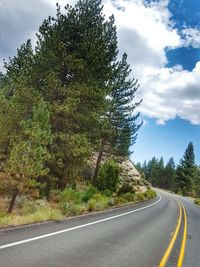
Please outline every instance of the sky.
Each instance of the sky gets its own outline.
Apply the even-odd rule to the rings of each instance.
[[[149,160],[154,156],[158,157],[164,156],[165,163],[172,155],[178,164],[190,140],[194,145],[197,163],[200,164],[200,0],[103,0],[105,17],[114,14],[118,33],[119,57],[126,51],[132,70],[132,76],[138,79],[140,86],[136,95],[136,101],[144,99],[136,112],[140,112],[140,120],[143,120],[143,124],[138,133],[137,141],[131,149],[135,152],[130,156],[134,162]],[[3,70],[3,59],[14,56],[18,47],[30,37],[34,45],[36,41],[35,35],[44,18],[55,14],[55,6],[57,1],[62,7],[68,3],[74,5],[77,0],[0,0],[0,70]]]

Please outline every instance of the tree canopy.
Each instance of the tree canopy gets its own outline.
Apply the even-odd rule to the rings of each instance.
[[[130,77],[131,70],[125,53],[120,60],[119,55],[115,22],[113,15],[107,20],[103,13],[103,6],[101,0],[79,0],[75,6],[66,5],[64,12],[61,12],[61,7],[57,4],[56,16],[45,19],[38,31],[36,48],[32,47],[31,40],[27,40],[17,51],[16,55],[4,64],[5,74],[0,74],[0,153],[1,169],[9,179],[1,179],[0,187],[8,185],[14,203],[15,193],[41,192],[41,185],[47,189],[42,191],[48,193],[49,188],[64,188],[68,185],[75,185],[77,180],[93,151],[104,153],[106,147],[112,153],[127,156],[131,153],[129,148],[136,140],[140,125],[136,122],[139,115],[135,110],[140,103],[134,101],[135,93],[138,88],[138,81]],[[97,159],[96,176],[101,163],[101,157]]]

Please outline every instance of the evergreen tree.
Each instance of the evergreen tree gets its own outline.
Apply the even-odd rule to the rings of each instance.
[[[50,108],[52,129],[55,137],[52,152],[55,160],[50,167],[55,176],[61,180],[61,184],[65,186],[67,180],[74,180],[78,172],[71,172],[71,163],[78,170],[89,156],[92,148],[94,149],[102,135],[100,130],[106,128],[108,123],[106,117],[108,102],[106,98],[110,91],[108,84],[113,72],[113,67],[118,51],[117,52],[116,30],[113,16],[106,21],[102,11],[103,7],[100,1],[80,1],[73,7],[67,5],[65,9],[67,14],[62,14],[59,6],[57,6],[57,17],[46,19],[40,28],[38,36],[38,44],[36,49],[35,80],[33,78],[33,83],[41,89],[44,99],[52,103]],[[74,150],[77,151],[76,156],[72,155]],[[63,150],[68,147],[68,152]]]
[[[131,70],[127,62],[127,57],[125,53],[121,61],[117,61],[118,51],[116,29],[113,15],[107,21],[103,13],[103,7],[100,0],[81,0],[73,7],[66,5],[65,13],[61,13],[61,8],[57,5],[57,13],[55,18],[51,17],[45,20],[39,30],[37,46],[34,52],[29,40],[18,49],[17,55],[7,63],[5,63],[6,73],[0,80],[1,91],[0,96],[0,104],[3,108],[0,112],[0,145],[1,161],[7,172],[12,165],[6,164],[8,159],[16,158],[17,153],[22,154],[28,149],[21,121],[28,121],[32,116],[33,109],[39,96],[47,104],[50,115],[50,123],[52,135],[52,143],[48,148],[51,157],[47,162],[50,177],[57,181],[56,185],[61,189],[70,183],[74,183],[82,168],[94,149],[99,152],[95,174],[97,178],[101,160],[102,154],[108,147],[110,152],[122,155],[129,155],[129,146],[135,142],[137,135],[136,133],[140,126],[135,123],[139,115],[135,114],[135,108],[141,103],[134,103],[135,93],[138,87],[137,80],[128,79]],[[21,147],[17,146],[14,136],[18,137]]]
[[[177,191],[181,190],[181,192],[185,195],[193,194],[193,190],[195,189],[194,184],[195,186],[195,179],[196,181],[198,171],[197,166],[195,162],[195,157],[194,150],[192,142],[190,142],[184,154],[182,159],[181,159],[180,163],[177,167],[176,178],[176,189]]]
[[[22,193],[26,194],[29,193],[35,196],[39,192],[37,191],[42,185],[37,179],[47,174],[48,170],[46,167],[46,162],[49,158],[49,153],[46,147],[51,144],[52,139],[50,127],[49,122],[49,113],[46,105],[44,101],[40,99],[37,104],[33,107],[32,118],[25,120],[21,121],[20,126],[21,126],[21,130],[20,134],[15,134],[12,138],[12,146],[10,150],[9,156],[6,161],[5,166],[5,172],[6,174],[4,178],[5,179],[1,178],[0,185],[0,189],[4,191],[6,189],[7,194],[9,191],[12,196],[8,212],[11,213],[13,209],[17,195]]]
[[[101,161],[104,150],[107,143],[111,144],[112,149],[108,152],[123,156],[127,156],[130,154],[129,147],[135,143],[137,136],[137,132],[142,124],[137,125],[136,121],[140,114],[133,115],[136,107],[140,105],[141,101],[137,103],[134,102],[135,93],[138,88],[138,81],[134,79],[129,79],[129,75],[131,71],[130,67],[127,62],[127,56],[128,55],[124,54],[121,61],[117,62],[115,67],[113,70],[113,78],[109,81],[111,89],[110,97],[108,98],[109,106],[107,114],[106,112],[107,117],[108,125],[107,131],[102,131],[102,137],[98,156],[95,171],[93,178],[93,184],[98,176]]]
[[[173,157],[171,157],[167,163],[165,167],[164,182],[163,188],[171,190],[174,190],[174,186],[176,170],[175,163]]]
[[[164,162],[163,157],[159,158],[161,159],[159,160],[154,157],[149,161],[146,167],[146,179],[154,186],[160,187],[164,187]]]
[[[131,72],[130,66],[127,62],[127,56],[128,55],[124,54],[121,61],[117,62],[117,65],[114,71],[114,83],[112,79],[111,101],[110,106],[110,111],[109,115],[110,123],[115,130],[115,134],[112,143],[114,147],[116,147],[118,154],[125,156],[127,156],[130,154],[129,147],[135,143],[137,136],[137,132],[141,125],[137,125],[135,122],[140,114],[133,115],[137,106],[140,105],[141,101],[137,103],[134,102],[135,94],[139,86],[137,80],[133,79],[128,79]]]
[[[195,179],[195,196],[199,198],[200,196],[200,168],[198,165],[197,170],[197,175]]]
[[[9,87],[10,91],[6,93],[12,94],[13,93],[11,89],[15,89],[12,87],[12,83],[17,81],[19,77],[19,76],[23,75],[24,76],[29,76],[31,73],[32,66],[34,61],[34,56],[30,38],[28,39],[26,43],[22,44],[20,48],[18,49],[17,50],[17,55],[12,58],[11,59],[10,57],[8,62],[4,61],[4,67],[6,71],[6,72],[4,76],[4,81],[7,85],[11,85]]]

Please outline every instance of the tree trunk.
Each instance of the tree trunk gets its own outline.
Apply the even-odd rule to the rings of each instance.
[[[8,209],[8,213],[12,213],[13,207],[14,209],[15,202],[18,192],[17,191],[13,191],[15,192],[13,193],[11,201]]]
[[[95,183],[99,174],[100,166],[104,150],[105,142],[106,142],[105,139],[102,139],[99,153],[98,154],[96,165],[94,175],[92,180],[92,184],[95,185]]]

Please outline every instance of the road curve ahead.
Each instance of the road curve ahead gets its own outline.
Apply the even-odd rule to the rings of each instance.
[[[159,195],[157,199],[150,201],[144,203],[91,215],[67,220],[62,222],[54,223],[28,228],[23,228],[9,232],[0,232],[0,267],[7,267],[64,266],[79,266],[88,267],[93,266],[104,267],[108,266],[155,267],[174,267],[172,266],[200,267],[200,229],[199,225],[200,219],[200,208],[194,205],[189,199],[173,195],[159,190]]]

